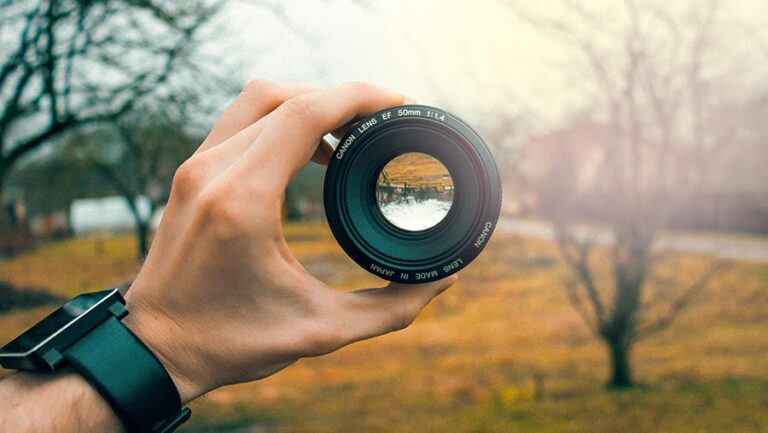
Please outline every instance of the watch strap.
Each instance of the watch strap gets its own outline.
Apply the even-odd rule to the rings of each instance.
[[[182,410],[180,397],[172,378],[147,346],[115,317],[111,316],[69,347],[63,354],[69,365],[91,383],[114,410],[130,433],[139,432],[165,433],[170,432],[187,420],[192,412],[187,408]]]

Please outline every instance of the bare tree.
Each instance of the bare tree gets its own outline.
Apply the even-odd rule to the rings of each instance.
[[[634,384],[630,358],[632,348],[640,339],[667,328],[724,265],[718,263],[686,287],[654,278],[654,269],[665,257],[653,248],[657,236],[684,201],[707,187],[711,174],[744,120],[730,113],[742,95],[731,84],[735,70],[710,73],[716,47],[717,1],[688,2],[683,10],[674,12],[655,3],[626,0],[623,4],[625,23],[610,22],[579,3],[567,0],[563,3],[570,16],[564,20],[534,17],[517,7],[518,15],[571,45],[586,67],[581,80],[590,84],[598,100],[587,117],[599,126],[590,130],[588,138],[570,136],[574,141],[589,140],[592,148],[571,150],[582,154],[554,168],[561,179],[554,187],[557,191],[554,220],[559,251],[575,277],[567,283],[568,298],[590,329],[605,342],[610,355],[611,371],[609,387],[626,387]],[[594,234],[579,228],[573,222],[596,213],[583,209],[597,206],[608,232]],[[591,159],[586,170],[571,167],[589,151]],[[587,195],[578,188],[586,181],[591,186]],[[587,122],[583,118],[576,121],[582,129]]]
[[[188,117],[184,106],[164,101],[158,104],[143,105],[112,123],[77,131],[67,139],[65,155],[93,168],[125,202],[134,220],[138,255],[141,260],[149,251],[149,238],[152,220],[156,210],[166,203],[170,192],[171,180],[178,166],[190,156],[201,140],[186,130]],[[142,201],[149,206],[142,206]]]
[[[91,1],[57,0],[22,1],[6,0],[1,3],[0,34],[0,199],[3,183],[12,167],[25,155],[66,132],[85,125],[114,120],[130,110],[144,97],[158,90],[187,58],[196,42],[195,35],[201,27],[217,10],[218,5],[207,0],[177,2],[154,0],[117,0]]]

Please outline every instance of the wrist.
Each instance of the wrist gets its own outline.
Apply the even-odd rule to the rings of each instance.
[[[178,323],[142,302],[130,296],[130,290],[126,300],[129,313],[123,320],[123,324],[132,332],[152,351],[171,377],[179,393],[183,405],[208,391],[205,385],[206,381],[200,371],[201,359],[191,347],[185,343],[181,337],[187,332],[180,327]]]
[[[78,374],[65,370],[53,374],[47,373],[17,372],[0,380],[0,405],[3,409],[0,413],[0,431],[46,432],[55,431],[99,432],[124,432],[122,425],[108,404],[86,380]],[[40,408],[45,408],[45,416],[41,416]]]

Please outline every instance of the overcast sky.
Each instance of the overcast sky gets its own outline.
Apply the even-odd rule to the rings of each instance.
[[[266,77],[279,80],[305,81],[329,85],[350,80],[370,81],[407,93],[421,102],[474,113],[481,114],[506,106],[531,105],[548,114],[554,114],[568,105],[569,92],[558,91],[566,85],[564,76],[552,66],[563,61],[563,51],[516,18],[510,10],[499,2],[489,1],[477,8],[479,2],[415,1],[382,1],[369,5],[340,0],[326,2],[318,1],[284,2],[287,19],[254,2],[236,1],[227,7],[221,17],[228,27],[216,44],[219,54],[231,53],[242,77]]]
[[[283,1],[282,12],[263,6],[260,1],[237,0],[230,2],[219,18],[213,47],[216,59],[236,70],[235,79],[243,82],[252,77],[264,77],[279,80],[304,81],[329,85],[349,80],[371,81],[406,93],[423,103],[439,105],[475,122],[481,122],[501,112],[521,113],[543,122],[554,120],[578,108],[589,94],[580,81],[572,51],[518,17],[506,0],[396,0],[357,2],[350,0],[321,0]],[[722,14],[750,23],[744,34],[761,33],[768,25],[768,2],[757,0],[723,2]],[[621,26],[621,1],[593,0],[585,3],[600,15],[606,25]],[[524,6],[543,16],[558,16],[561,12],[549,2],[523,2]]]

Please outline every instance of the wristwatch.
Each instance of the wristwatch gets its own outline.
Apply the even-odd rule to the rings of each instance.
[[[51,372],[68,367],[83,376],[110,405],[130,433],[170,433],[190,418],[191,410],[182,406],[179,394],[169,374],[148,347],[120,321],[128,314],[124,300],[117,288],[103,291],[83,294],[68,301],[60,308],[0,349],[0,363],[4,368],[30,371]]]

